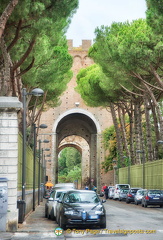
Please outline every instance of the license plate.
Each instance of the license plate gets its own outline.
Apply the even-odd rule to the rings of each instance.
[[[97,219],[98,217],[98,215],[92,215],[88,217],[91,219]]]
[[[152,199],[158,200],[160,198],[154,198]]]

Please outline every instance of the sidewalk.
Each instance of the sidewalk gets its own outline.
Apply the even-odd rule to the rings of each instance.
[[[19,224],[18,231],[14,233],[6,232],[0,232],[0,240],[38,240],[42,239],[44,240],[48,240],[56,238],[60,239],[64,239],[64,234],[60,236],[56,236],[55,232],[54,234],[54,229],[58,227],[58,225],[56,222],[49,219],[45,218],[45,201],[47,200],[44,200],[37,208],[36,206],[36,210],[29,215],[22,224]]]

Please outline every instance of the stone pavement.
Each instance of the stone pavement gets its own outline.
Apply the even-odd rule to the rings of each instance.
[[[59,236],[57,236],[54,232],[55,228],[59,227],[58,226],[58,224],[56,222],[49,219],[45,218],[45,201],[47,200],[45,200],[38,206],[37,206],[35,211],[30,214],[29,215],[22,224],[19,224],[18,231],[14,233],[8,232],[0,232],[0,240],[38,240],[42,239],[45,240],[49,240],[58,238],[59,240],[61,239],[65,239],[63,234]]]

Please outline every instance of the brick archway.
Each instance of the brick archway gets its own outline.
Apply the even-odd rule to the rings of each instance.
[[[99,139],[101,135],[101,130],[99,124],[92,114],[85,110],[79,108],[75,108],[65,112],[59,117],[54,124],[53,129],[53,144],[54,150],[53,148],[54,158],[54,164],[53,168],[54,182],[57,182],[58,176],[57,172],[58,166],[58,153],[62,147],[72,143],[75,147],[79,147],[82,153],[86,159],[84,161],[82,158],[82,173],[87,172],[87,176],[83,175],[83,178],[88,177],[93,180],[94,184],[98,185],[100,180],[99,177],[100,176],[99,171],[99,161],[100,157],[97,155],[101,152],[97,150],[101,147],[99,145],[101,141]]]
[[[67,137],[60,142],[58,149],[58,156],[60,152],[61,151],[65,148],[70,147],[72,147],[76,149],[80,152],[81,156],[81,167],[82,171],[81,176],[81,188],[84,188],[84,185],[85,179],[90,179],[90,163],[89,165],[90,157],[90,149],[88,143],[87,144],[86,140],[79,136],[72,135],[72,136]]]
[[[106,154],[105,150],[102,144],[102,133],[105,129],[113,124],[111,115],[107,108],[101,107],[96,108],[87,106],[83,100],[80,95],[75,89],[77,85],[76,77],[81,68],[84,68],[93,64],[94,64],[93,60],[88,57],[88,51],[91,46],[91,40],[82,40],[82,45],[77,48],[73,46],[73,40],[68,40],[69,53],[73,58],[73,64],[72,66],[73,76],[71,80],[67,85],[67,87],[65,91],[60,98],[60,105],[57,107],[48,109],[44,114],[43,112],[41,119],[41,123],[47,123],[48,128],[40,131],[41,135],[49,135],[49,139],[50,141],[49,146],[51,150],[52,162],[47,162],[46,167],[47,171],[46,172],[49,179],[54,183],[56,182],[57,153],[58,149],[58,140],[61,141],[67,136],[71,136],[74,134],[80,137],[85,134],[86,141],[90,143],[89,144],[91,151],[90,158],[90,163],[94,163],[93,168],[91,164],[91,178],[93,173],[98,184],[101,189],[100,182],[100,175],[101,163],[104,161]],[[72,129],[75,125],[79,125],[79,119],[75,120],[74,121],[74,125],[71,125],[71,116],[75,118],[75,114],[85,118],[82,118],[84,125],[84,129],[80,128],[80,133],[75,132],[75,133],[69,131],[69,129]],[[97,130],[90,134],[91,138],[86,136],[87,134],[87,126],[90,131],[91,128]],[[64,126],[64,132],[60,130],[60,137],[59,134],[58,129],[61,129],[60,126]],[[66,123],[69,124],[66,131]],[[96,168],[96,173],[93,172]]]

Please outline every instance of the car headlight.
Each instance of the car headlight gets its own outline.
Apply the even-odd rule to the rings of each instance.
[[[99,215],[103,215],[104,213],[103,206],[102,205],[98,205],[96,208],[95,214]]]
[[[64,214],[65,213],[67,215],[73,215],[74,211],[73,213],[73,210],[65,210]]]
[[[99,215],[103,215],[104,214],[103,210],[99,211],[98,209],[96,212],[95,210],[95,214]]]

